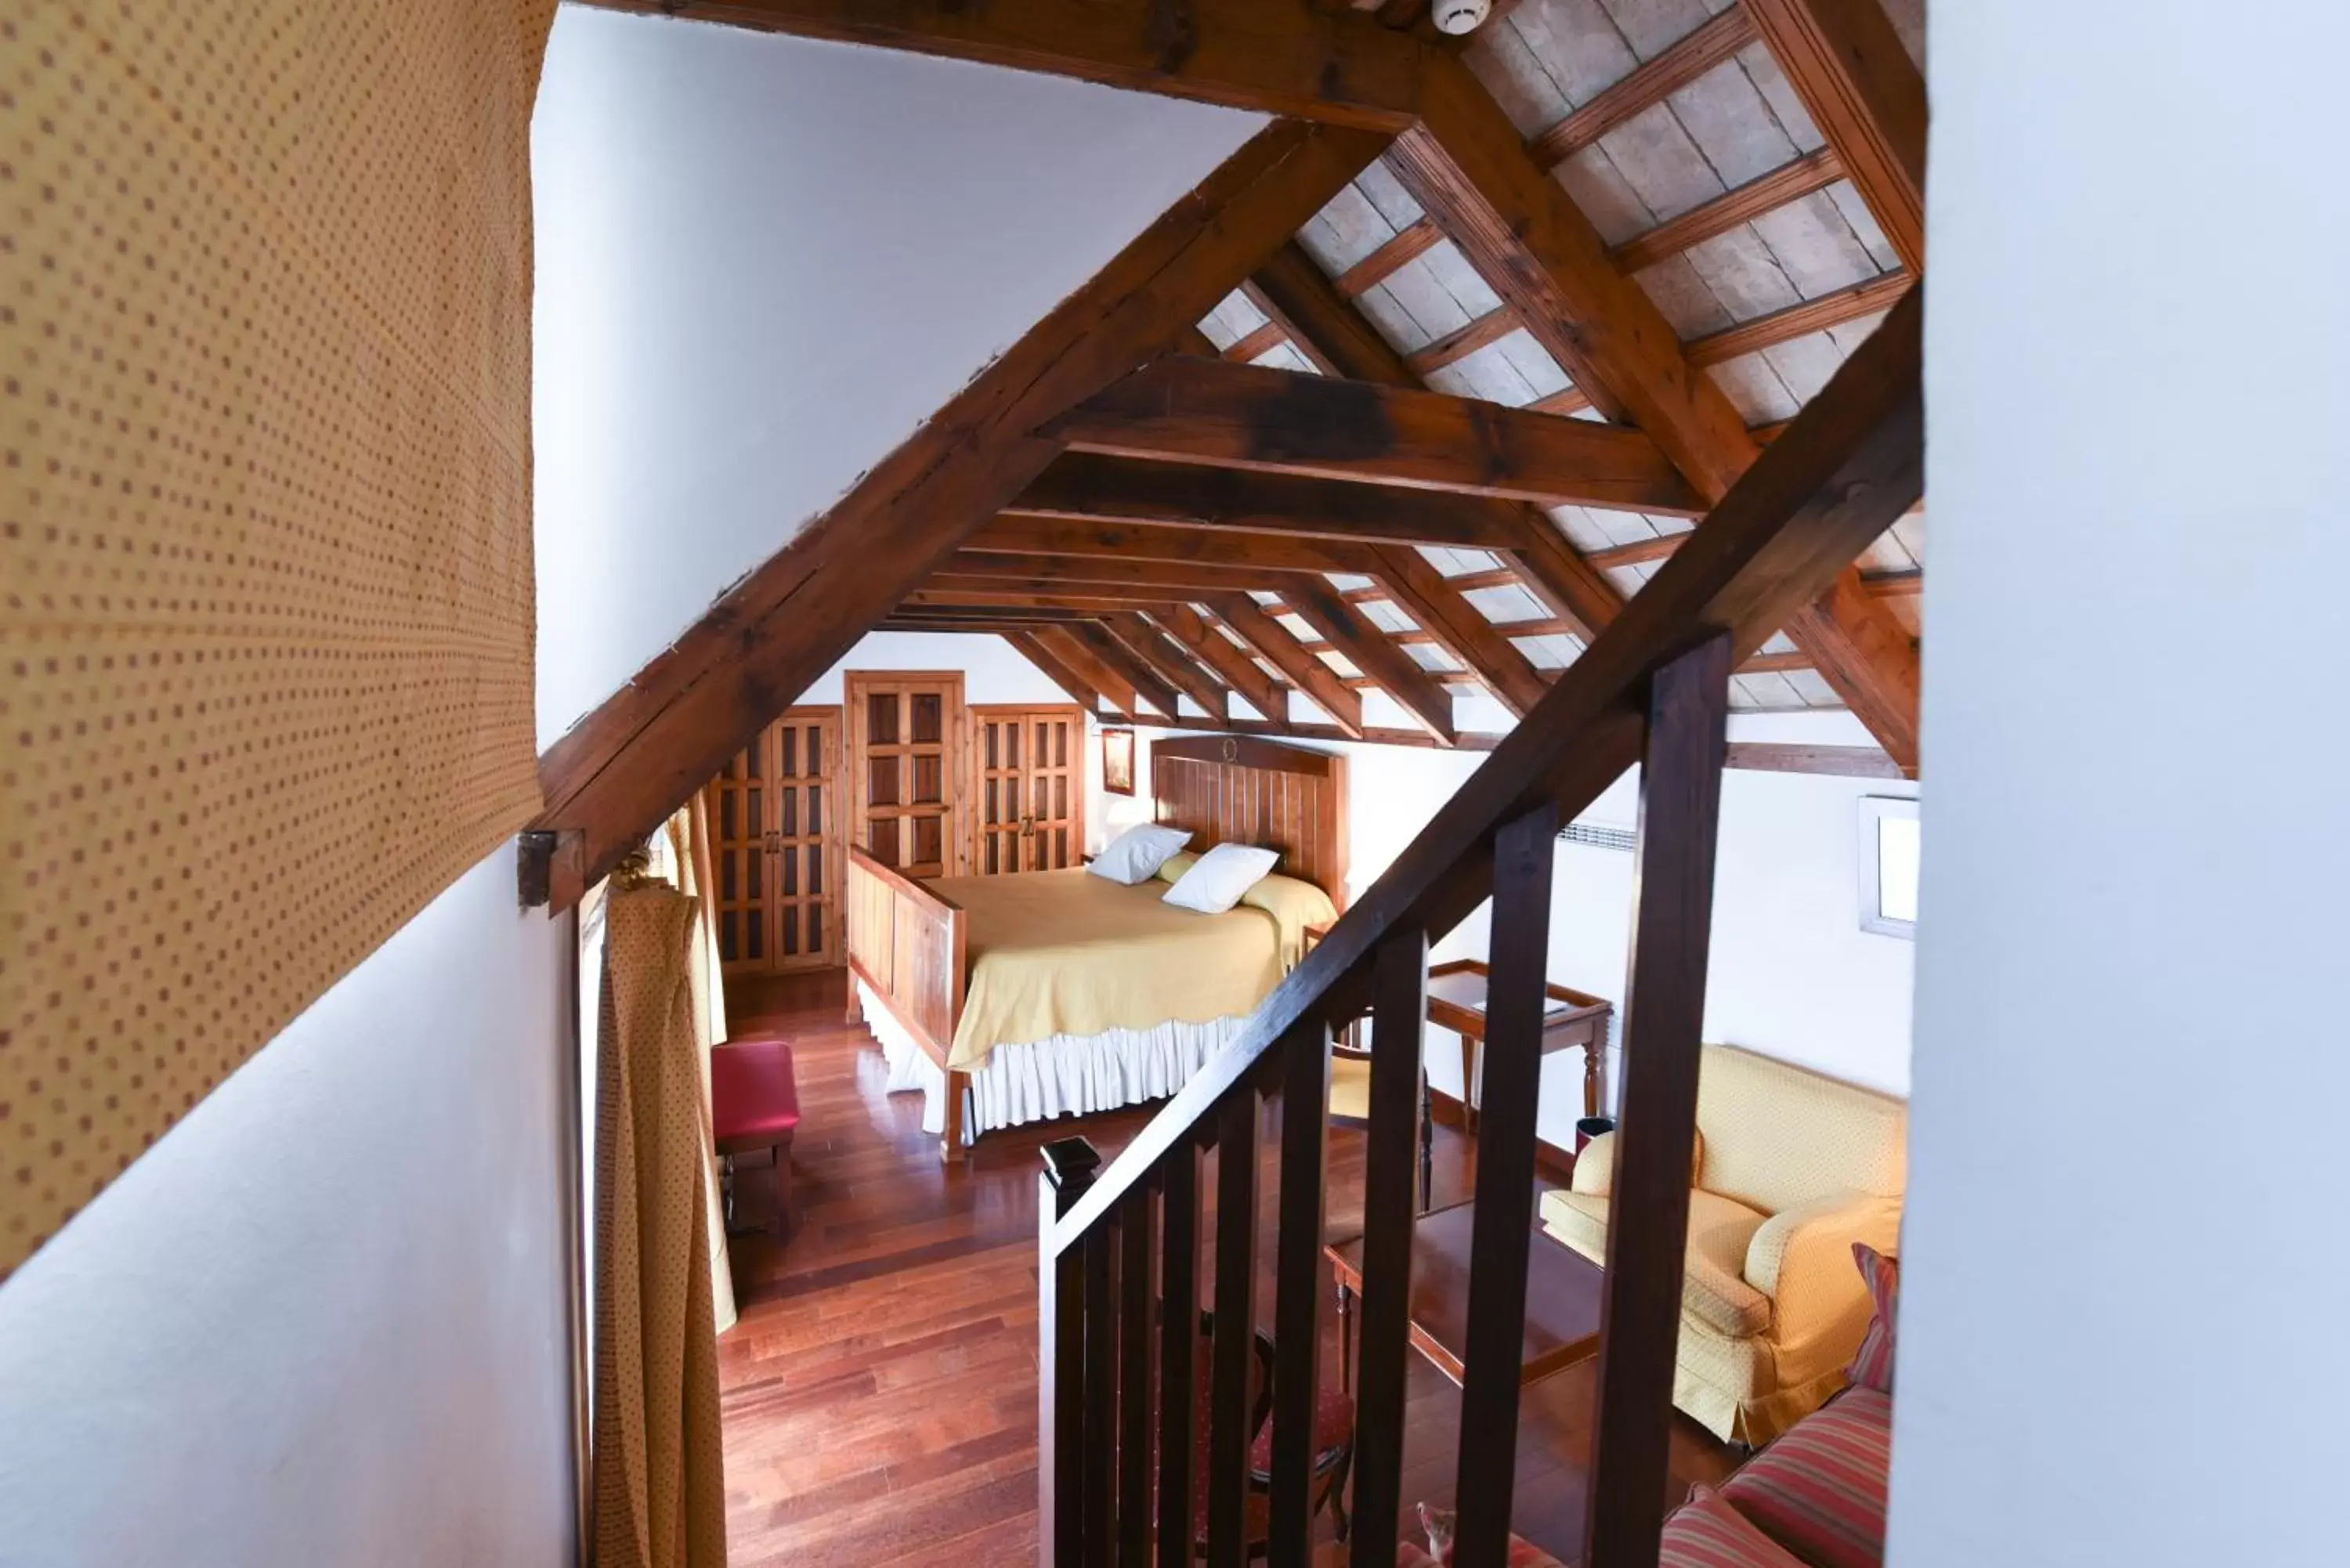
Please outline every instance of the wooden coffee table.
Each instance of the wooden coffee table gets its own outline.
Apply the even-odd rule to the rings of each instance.
[[[1536,1228],[1529,1252],[1525,1321],[1520,1354],[1521,1386],[1532,1384],[1592,1357],[1598,1349],[1605,1274],[1599,1267]],[[1469,1267],[1474,1206],[1466,1202],[1421,1213],[1414,1223],[1409,1333],[1411,1345],[1457,1385],[1463,1381],[1469,1300]],[[1361,1293],[1363,1239],[1359,1236],[1331,1242],[1325,1249],[1339,1285],[1342,1335],[1342,1376],[1351,1389],[1354,1301]]]

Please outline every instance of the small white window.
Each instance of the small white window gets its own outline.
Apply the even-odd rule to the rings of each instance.
[[[1920,833],[1917,800],[1866,796],[1859,802],[1858,845],[1860,928],[1866,931],[1915,940],[1920,859]]]

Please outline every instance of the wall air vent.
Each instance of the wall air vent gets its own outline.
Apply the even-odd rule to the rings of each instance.
[[[1630,853],[1637,848],[1637,834],[1634,828],[1611,824],[1577,821],[1562,829],[1557,836],[1562,841],[1597,848]]]

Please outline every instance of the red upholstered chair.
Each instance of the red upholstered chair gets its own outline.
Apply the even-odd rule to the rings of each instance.
[[[1249,1488],[1243,1504],[1245,1551],[1251,1561],[1265,1553],[1269,1545],[1273,1430],[1271,1417],[1275,1346],[1271,1336],[1259,1328],[1253,1333],[1253,1356],[1250,1422],[1255,1435],[1251,1447]],[[1311,1477],[1311,1505],[1314,1511],[1329,1509],[1337,1540],[1345,1542],[1349,1528],[1343,1496],[1353,1457],[1355,1405],[1348,1394],[1326,1384],[1320,1387],[1316,1404],[1315,1453]],[[1194,1478],[1204,1477],[1209,1468],[1211,1443],[1211,1369],[1214,1317],[1211,1312],[1201,1311],[1197,1352]],[[1206,1488],[1200,1485],[1194,1498],[1194,1554],[1206,1556],[1210,1510]]]
[[[715,1150],[725,1159],[730,1176],[727,1215],[730,1233],[765,1228],[781,1242],[788,1232],[790,1182],[789,1150],[799,1118],[792,1051],[788,1044],[774,1037],[722,1042],[711,1053],[712,1115]],[[737,1224],[738,1210],[761,1218]]]

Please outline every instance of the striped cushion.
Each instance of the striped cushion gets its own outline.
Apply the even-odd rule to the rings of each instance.
[[[1864,1243],[1853,1242],[1853,1253],[1874,1302],[1872,1320],[1858,1351],[1846,1372],[1851,1384],[1890,1397],[1893,1393],[1895,1333],[1898,1282],[1898,1259],[1884,1256]]]
[[[1790,1568],[1795,1562],[1710,1488],[1694,1487],[1687,1503],[1666,1521],[1658,1561],[1660,1568]]]
[[[1885,1395],[1857,1386],[1795,1426],[1726,1482],[1721,1492],[1748,1519],[1812,1568],[1877,1568],[1884,1557],[1892,1403]]]

